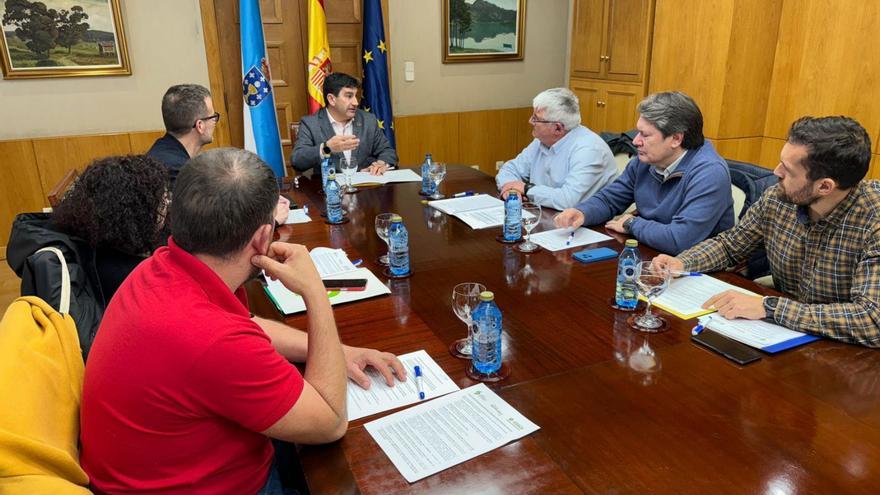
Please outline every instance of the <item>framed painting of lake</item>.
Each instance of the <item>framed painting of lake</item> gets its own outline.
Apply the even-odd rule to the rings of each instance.
[[[522,60],[524,52],[526,0],[442,0],[443,20],[443,63],[482,62]]]
[[[82,76],[114,76],[131,74],[119,0],[0,0],[0,56],[4,78],[44,78]]]

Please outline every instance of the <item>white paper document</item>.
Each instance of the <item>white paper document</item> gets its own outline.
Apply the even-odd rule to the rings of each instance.
[[[420,182],[422,178],[411,169],[399,169],[387,171],[382,175],[372,175],[368,172],[364,171],[355,172],[352,176],[352,184],[356,186],[363,184],[384,184],[402,182]]]
[[[717,314],[701,317],[699,320],[705,327],[732,339],[753,347],[770,352],[775,352],[816,340],[819,338],[792,330],[776,324],[761,320],[736,319],[732,320],[727,319]]]
[[[426,400],[441,396],[460,389],[429,355],[423,350],[399,356],[398,357],[405,367],[407,380],[405,382],[395,381],[393,388],[386,385],[384,377],[376,370],[369,367],[367,373],[372,382],[368,391],[353,382],[349,381],[347,390],[348,420],[351,421],[392,409],[415,403],[420,402],[414,371],[416,365],[420,366],[422,376],[421,381]]]
[[[490,195],[478,194],[478,195],[432,201],[428,204],[440,211],[457,217],[474,229],[481,229],[501,226],[504,222],[505,210],[503,201]],[[535,217],[530,213],[523,211],[522,215],[526,218]]]
[[[536,431],[540,428],[530,421],[481,383],[365,424],[367,430],[407,481],[411,483],[488,452]]]
[[[569,245],[568,242],[569,235],[571,231],[566,228],[561,228],[535,233],[530,236],[531,241],[551,251],[556,251],[573,248],[595,243],[606,241],[612,238],[604,234],[585,228],[579,228],[574,230],[574,236]]]
[[[305,210],[300,208],[290,210],[289,214],[284,224],[294,224],[307,223],[311,221]]]
[[[653,304],[683,319],[688,319],[714,312],[714,309],[704,309],[700,307],[712,296],[731,289],[747,294],[753,295],[757,294],[707,275],[687,276],[673,279],[666,290],[654,300]]]
[[[322,279],[367,279],[367,284],[365,290],[353,291],[328,291],[328,296],[332,305],[340,304],[369,298],[390,293],[390,289],[384,284],[367,268],[358,268],[353,265],[343,250],[322,247],[318,247],[311,250],[310,255]],[[265,290],[272,301],[281,313],[287,315],[301,312],[306,310],[305,302],[300,296],[287,289],[279,280],[273,280],[267,276]]]

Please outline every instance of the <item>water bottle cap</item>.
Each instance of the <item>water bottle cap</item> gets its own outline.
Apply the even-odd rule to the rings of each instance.
[[[490,301],[494,300],[494,293],[490,291],[484,291],[480,293],[480,300],[483,301]]]
[[[518,191],[514,190],[510,190],[508,194],[508,197],[515,197],[519,195]]]
[[[393,215],[390,220],[392,223],[397,222],[402,222],[402,217],[399,215]]]
[[[638,247],[638,241],[635,239],[627,239],[625,243],[625,246],[628,247]]]

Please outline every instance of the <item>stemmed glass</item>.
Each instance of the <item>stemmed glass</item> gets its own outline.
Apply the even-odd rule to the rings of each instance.
[[[378,236],[385,242],[386,246],[389,246],[388,230],[391,224],[391,218],[398,214],[394,213],[381,213],[375,217],[375,229]],[[388,253],[379,257],[378,262],[383,265],[389,265]]]
[[[446,164],[439,162],[432,162],[429,172],[429,176],[434,184],[434,193],[429,196],[429,198],[434,200],[441,199],[445,197],[439,190],[439,185],[445,177],[446,173]]]
[[[529,253],[540,249],[540,246],[530,241],[530,233],[540,221],[541,217],[541,206],[537,204],[529,202],[522,203],[522,212],[521,219],[523,226],[526,231],[525,242],[520,244],[516,247],[519,251]]]
[[[453,309],[457,317],[463,322],[467,324],[468,330],[467,337],[455,341],[450,348],[450,352],[456,357],[470,359],[472,351],[472,343],[471,338],[473,321],[471,315],[479,302],[479,297],[480,293],[486,290],[485,286],[479,283],[462,283],[455,286],[452,293],[452,303]]]
[[[646,312],[642,315],[634,318],[633,322],[640,330],[652,333],[661,331],[667,322],[664,319],[651,313],[652,301],[657,297],[663,293],[670,283],[671,274],[668,268],[653,264],[652,261],[644,261],[636,264],[635,276],[638,289],[641,294],[647,301]]]
[[[340,165],[346,178],[346,187],[344,192],[350,194],[356,193],[360,190],[352,185],[352,176],[357,170],[357,159],[353,156],[348,159],[342,158],[340,161]]]

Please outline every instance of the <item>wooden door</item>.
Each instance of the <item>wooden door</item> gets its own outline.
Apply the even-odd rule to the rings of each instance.
[[[605,129],[605,113],[601,106],[603,95],[602,90],[598,85],[591,82],[583,81],[571,80],[570,83],[571,90],[578,96],[582,121],[582,125],[587,127],[598,133]]]
[[[576,0],[574,7],[574,20],[572,29],[571,72],[572,77],[579,77],[596,78],[602,76],[604,63],[602,59],[604,51],[607,0]]]
[[[261,13],[275,99],[276,110],[285,161],[289,159],[293,146],[289,134],[289,123],[298,121],[307,114],[306,67],[308,44],[308,2],[304,0],[260,0]],[[209,64],[218,63],[221,67],[226,108],[232,146],[243,147],[243,133],[239,9],[237,0],[213,0],[219,41],[219,54],[215,57],[209,56]],[[362,0],[324,0],[333,69],[361,78]],[[383,1],[383,11],[387,13],[387,2]]]
[[[637,82],[643,81],[646,52],[648,48],[649,19],[651,0],[610,0],[607,24],[608,28],[607,46],[604,53],[605,57],[605,77],[610,80]]]

